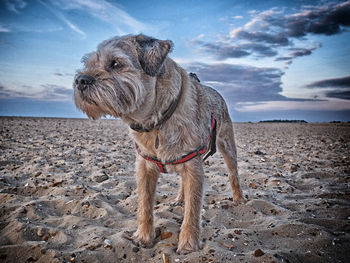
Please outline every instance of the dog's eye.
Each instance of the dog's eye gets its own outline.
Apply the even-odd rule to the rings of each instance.
[[[117,60],[113,60],[110,65],[110,68],[113,69],[118,69],[122,67],[123,66],[121,62]]]

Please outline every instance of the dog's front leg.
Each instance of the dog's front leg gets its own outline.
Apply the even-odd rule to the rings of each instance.
[[[182,174],[183,185],[185,206],[184,219],[181,228],[180,237],[179,235],[178,253],[189,251],[194,251],[200,249],[200,213],[202,202],[203,181],[204,175],[201,158],[196,158],[183,165]]]
[[[135,241],[146,247],[152,247],[154,238],[155,237],[153,225],[153,216],[154,198],[159,171],[155,165],[146,161],[145,159],[138,158],[137,167],[137,183],[139,203],[138,206],[138,226],[137,230],[134,235]]]

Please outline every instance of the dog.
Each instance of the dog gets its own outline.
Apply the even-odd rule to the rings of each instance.
[[[122,119],[130,128],[130,132],[135,142],[136,154],[136,173],[139,203],[138,210],[138,227],[133,236],[134,241],[143,246],[150,247],[154,244],[155,233],[153,223],[153,210],[157,179],[160,173],[168,172],[181,174],[181,186],[176,201],[179,203],[184,202],[184,217],[179,237],[178,253],[200,250],[200,214],[202,203],[204,173],[203,168],[203,159],[214,153],[217,146],[223,156],[229,172],[229,179],[233,193],[233,205],[245,202],[239,182],[237,168],[237,157],[232,124],[225,101],[219,93],[210,87],[202,85],[195,74],[188,74],[167,55],[173,50],[173,43],[168,40],[161,40],[140,34],[115,37],[100,43],[96,51],[83,57],[84,68],[76,73],[74,84],[74,100],[77,107],[94,120],[107,115]]]

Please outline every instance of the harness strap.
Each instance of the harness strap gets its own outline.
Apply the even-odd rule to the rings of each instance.
[[[135,144],[135,148],[136,148],[138,154],[145,159],[156,164],[161,172],[163,173],[167,173],[166,166],[167,165],[174,165],[184,163],[198,156],[205,154],[203,161],[207,158],[212,155],[216,152],[216,120],[214,116],[212,114],[212,120],[210,132],[206,141],[206,144],[201,146],[195,150],[185,155],[181,158],[177,160],[167,161],[163,163],[158,159],[155,157],[151,157],[146,155],[141,152],[137,144]]]

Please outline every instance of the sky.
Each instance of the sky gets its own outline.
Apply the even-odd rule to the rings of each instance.
[[[101,41],[116,36],[141,33],[161,39],[173,40],[174,50],[169,56],[189,72],[195,72],[203,84],[208,85],[218,90],[226,100],[233,121],[254,121],[277,119],[297,119],[311,122],[350,121],[350,1],[326,1],[296,0],[291,1],[263,0],[239,0],[207,1],[193,0],[179,1],[151,0],[147,1],[75,0],[2,0],[0,4],[0,116],[87,117],[74,106],[72,84],[76,71],[82,67],[81,57],[94,50]]]

